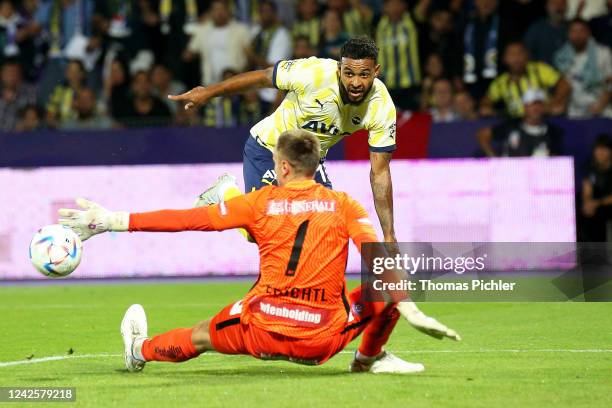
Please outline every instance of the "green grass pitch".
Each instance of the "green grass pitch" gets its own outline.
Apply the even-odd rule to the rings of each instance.
[[[133,374],[124,372],[119,324],[125,309],[132,303],[142,303],[148,314],[150,335],[178,327],[187,327],[214,314],[225,305],[240,298],[249,287],[249,283],[204,282],[200,283],[93,285],[7,286],[0,288],[0,332],[2,339],[0,350],[0,386],[71,386],[77,388],[77,401],[70,406],[104,407],[109,406],[132,407],[156,406],[241,407],[496,407],[500,406],[535,407],[612,407],[612,305],[608,303],[435,303],[420,304],[424,311],[459,331],[464,340],[459,343],[432,339],[414,330],[403,319],[399,322],[386,348],[406,360],[425,363],[426,372],[414,375],[394,375],[348,374],[347,367],[357,344],[350,344],[347,350],[320,367],[301,366],[285,362],[264,362],[245,356],[226,356],[210,353],[182,364],[150,363],[142,373]],[[38,357],[69,356],[55,361],[37,362]],[[6,362],[29,359],[29,364],[5,365]]]

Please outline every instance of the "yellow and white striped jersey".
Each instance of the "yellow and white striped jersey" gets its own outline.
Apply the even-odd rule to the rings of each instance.
[[[274,66],[273,83],[277,88],[288,91],[287,95],[275,112],[258,123],[251,128],[251,135],[264,147],[273,150],[280,135],[284,131],[299,128],[307,131],[319,138],[321,145],[321,157],[324,158],[330,148],[344,137],[362,129],[369,130],[368,142],[371,151],[382,152],[390,152],[396,149],[396,112],[394,104],[384,84],[376,78],[370,91],[360,105],[344,104],[339,91],[338,62],[334,60],[311,57],[306,59],[280,61]]]

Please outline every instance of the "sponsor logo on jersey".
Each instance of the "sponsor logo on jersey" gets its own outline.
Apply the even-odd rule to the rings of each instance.
[[[335,136],[339,134],[344,135],[350,135],[350,132],[342,132],[337,126],[333,124],[329,125],[321,121],[309,121],[305,124],[301,125],[301,128],[316,133],[323,134],[327,134],[333,136]]]
[[[318,212],[316,213],[332,212],[336,212],[336,202],[333,200],[271,200],[268,202],[267,215],[284,215],[289,214],[293,215],[307,213]]]
[[[250,308],[255,312],[259,312],[270,320],[276,320],[288,322],[301,326],[310,327],[315,327],[323,325],[327,323],[329,311],[323,309],[319,309],[301,305],[263,300],[257,300]]]

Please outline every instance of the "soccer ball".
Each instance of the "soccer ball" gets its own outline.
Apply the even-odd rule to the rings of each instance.
[[[71,229],[67,227],[55,224],[46,226],[39,230],[34,236],[30,244],[29,253],[30,260],[37,270],[44,275],[52,278],[65,277],[74,271],[80,263],[82,252],[82,242],[76,233]]]

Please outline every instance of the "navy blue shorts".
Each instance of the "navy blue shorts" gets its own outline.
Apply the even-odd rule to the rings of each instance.
[[[251,135],[246,141],[243,152],[243,173],[245,184],[245,192],[251,192],[267,185],[277,185],[272,152],[259,144]],[[323,185],[328,188],[332,189],[332,184],[326,173],[325,167],[322,160],[315,174],[315,181]]]

